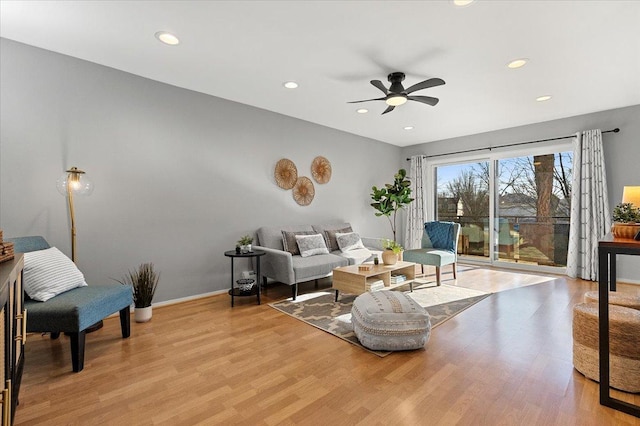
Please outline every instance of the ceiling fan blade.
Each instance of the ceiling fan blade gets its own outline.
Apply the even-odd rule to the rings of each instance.
[[[382,91],[385,95],[388,94],[388,90],[387,89],[380,80],[371,80],[370,83],[377,88]]]
[[[439,101],[439,99],[437,98],[425,96],[408,96],[407,99],[419,102],[433,106],[435,106]]]
[[[355,101],[350,101],[346,103],[357,103],[373,101],[380,100],[386,100],[386,97],[381,97],[383,98],[378,98],[365,100]]]
[[[383,115],[394,110],[395,106],[388,106],[388,108],[380,115]]]
[[[441,85],[444,85],[445,83],[442,79],[438,78],[433,78],[421,82],[411,86],[405,90],[405,94],[409,94],[415,91],[424,89]]]

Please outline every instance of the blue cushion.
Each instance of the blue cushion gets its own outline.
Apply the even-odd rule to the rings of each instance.
[[[403,260],[409,262],[440,267],[449,264],[456,262],[456,257],[455,253],[449,251],[432,249],[427,248],[425,249],[417,249],[404,251],[403,256]]]
[[[118,284],[99,285],[76,288],[60,294],[45,302],[41,302],[33,300],[25,300],[25,307],[28,311],[27,332],[79,332],[96,323],[108,316],[125,308],[132,304],[132,294],[131,287]]]
[[[425,230],[432,244],[433,248],[455,252],[456,246],[455,236],[454,234],[455,230],[453,222],[425,222]]]
[[[50,246],[46,240],[41,236],[29,236],[25,237],[9,238],[6,240],[14,243],[14,251],[18,253],[25,253],[40,250],[48,249]]]

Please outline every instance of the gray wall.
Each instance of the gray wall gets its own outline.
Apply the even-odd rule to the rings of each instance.
[[[569,135],[585,130],[594,129],[608,130],[618,127],[622,130],[618,134],[608,133],[603,135],[603,139],[610,208],[621,202],[623,187],[627,185],[640,185],[640,105],[628,107],[588,114],[540,123],[434,142],[411,146],[402,150],[403,159],[418,154],[435,155],[470,149],[487,147]],[[622,280],[640,283],[640,262],[637,257],[627,256],[619,256],[618,278]]]
[[[68,213],[64,197],[55,188],[56,179],[69,167],[76,166],[86,171],[96,186],[91,197],[76,199],[78,264],[90,284],[108,283],[142,262],[153,261],[162,275],[155,301],[165,301],[219,290],[229,287],[229,261],[222,252],[233,249],[238,238],[264,225],[315,223],[345,219],[364,236],[391,236],[387,219],[375,217],[369,203],[370,187],[390,181],[401,163],[400,148],[237,103],[167,85],[99,65],[3,39],[0,46],[0,157],[0,224],[5,236],[42,235],[53,245],[70,255]],[[283,156],[296,162],[300,175],[310,176],[310,162],[320,154],[332,163],[333,175],[329,183],[317,186],[313,204],[303,208],[294,202],[291,192],[277,188],[273,176],[274,165]]]

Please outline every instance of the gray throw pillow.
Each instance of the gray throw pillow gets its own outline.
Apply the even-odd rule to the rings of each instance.
[[[326,245],[330,251],[334,251],[339,250],[339,247],[336,238],[336,233],[348,233],[353,232],[351,226],[345,228],[332,230],[325,230],[325,235]]]
[[[345,252],[358,249],[363,249],[365,248],[363,244],[359,235],[353,231],[349,233],[337,233],[335,234],[338,246],[342,252]]]
[[[296,241],[296,235],[310,235],[316,233],[313,231],[282,231],[283,239],[283,249],[293,255],[301,255]]]
[[[330,254],[326,246],[325,241],[321,234],[315,234],[311,235],[297,235],[295,236],[299,249],[301,257],[307,257],[315,255],[324,254]]]

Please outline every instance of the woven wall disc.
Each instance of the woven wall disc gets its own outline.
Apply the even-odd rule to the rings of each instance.
[[[290,159],[283,158],[276,163],[274,175],[277,184],[280,188],[287,189],[292,189],[296,183],[298,176],[297,169],[294,163]]]
[[[313,177],[317,183],[322,184],[329,182],[332,172],[331,164],[325,157],[319,156],[313,160],[311,167],[311,172]]]
[[[293,189],[293,198],[299,205],[304,206],[309,205],[312,201],[315,195],[315,189],[312,181],[307,177],[299,177]]]

